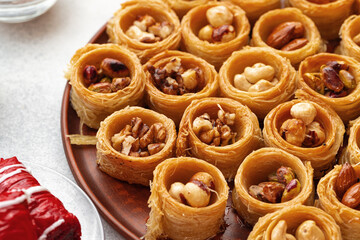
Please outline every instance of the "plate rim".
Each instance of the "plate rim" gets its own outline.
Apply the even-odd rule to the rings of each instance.
[[[62,100],[61,109],[60,123],[61,127],[61,134],[63,146],[67,161],[73,176],[77,183],[80,187],[88,196],[99,211],[101,216],[118,232],[125,238],[135,240],[139,240],[141,239],[137,236],[127,228],[108,211],[95,194],[85,180],[77,164],[70,141],[70,139],[66,136],[69,135],[68,121],[67,123],[68,112],[70,104],[70,96],[71,86],[67,80],[64,91]],[[105,23],[95,34],[89,41],[88,43],[93,43],[106,31],[106,27],[107,23]]]

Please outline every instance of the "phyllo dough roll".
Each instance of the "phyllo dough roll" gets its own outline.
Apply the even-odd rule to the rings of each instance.
[[[184,16],[181,22],[181,30],[184,50],[189,52],[204,59],[219,69],[224,61],[232,54],[232,52],[240,49],[244,46],[248,44],[250,28],[250,25],[245,12],[239,7],[229,2],[217,2],[206,4],[193,8]]]
[[[234,188],[232,193],[233,205],[241,217],[248,223],[253,225],[257,222],[259,218],[265,215],[296,204],[312,205],[314,200],[313,171],[310,162],[303,163],[299,158],[280,149],[272,148],[262,148],[248,155],[238,169],[234,182]]]
[[[210,1],[214,1],[212,0],[190,0],[192,1],[186,0],[164,0],[165,2],[169,4],[169,5],[176,13],[180,19],[191,9],[200,5],[202,5],[207,3]]]
[[[69,68],[65,76],[70,82],[71,86],[70,101],[81,121],[91,128],[99,128],[100,122],[113,112],[129,105],[137,105],[142,103],[145,86],[145,75],[139,60],[134,53],[131,52],[124,47],[113,44],[89,44],[78,50],[72,58],[70,62]]]
[[[344,21],[341,27],[340,32],[341,41],[340,44],[340,50],[341,54],[353,57],[357,60],[360,61],[360,16],[358,15],[352,15]],[[360,7],[360,2],[359,5]]]
[[[153,171],[158,164],[167,158],[172,157],[175,145],[176,135],[175,123],[170,119],[163,115],[153,111],[139,107],[129,107],[122,110],[115,112],[106,118],[101,124],[96,136],[98,140],[96,147],[97,151],[97,163],[100,169],[113,177],[127,182],[140,184],[148,186],[153,176]]]
[[[331,216],[322,210],[316,207],[299,205],[292,206],[289,206],[271,214],[268,214],[261,218],[259,220],[254,227],[247,240],[274,240],[276,236],[286,237],[290,240],[295,238],[289,238],[290,234],[298,239],[323,239],[342,240],[341,232],[339,227]]]
[[[207,98],[193,101],[186,110],[181,121],[176,146],[176,152],[177,156],[189,156],[203,159],[219,168],[227,179],[233,179],[240,164],[246,156],[254,150],[262,147],[263,143],[261,132],[257,118],[253,112],[247,107],[233,100],[225,98]]]
[[[304,59],[323,50],[325,46],[322,41],[320,34],[316,26],[312,20],[301,12],[299,9],[293,8],[286,8],[282,9],[276,9],[263,14],[255,24],[252,33],[251,45],[258,47],[266,47],[271,49],[280,55],[287,58],[291,61],[292,65],[296,66]]]
[[[279,0],[250,0],[252,1],[246,0],[228,0],[235,4],[239,6],[245,11],[248,18],[251,24],[254,24],[256,21],[260,16],[268,11],[282,7],[281,6],[281,1]]]
[[[220,86],[222,95],[233,99],[248,106],[260,119],[263,119],[269,111],[279,104],[288,100],[293,96],[296,85],[296,72],[289,61],[270,49],[267,48],[247,47],[242,50],[233,53],[231,57],[224,63],[220,70]]]
[[[323,176],[325,172],[331,168],[335,161],[336,155],[343,142],[343,137],[345,130],[343,122],[337,114],[330,108],[324,104],[306,100],[294,100],[279,105],[271,111],[269,113],[264,120],[264,126],[263,133],[265,145],[282,149],[298,157],[303,161],[310,161],[315,173],[316,178]]]
[[[298,88],[303,90],[307,94],[320,99],[336,111],[344,122],[355,119],[360,113],[360,63],[351,57],[327,53],[321,53],[316,55],[309,57],[303,61],[300,65],[298,73],[299,75]]]
[[[219,85],[219,76],[214,67],[204,60],[189,53],[177,51],[166,51],[151,58],[144,67],[146,78],[146,100],[147,104],[150,108],[171,118],[178,125],[187,106],[194,100],[209,97],[217,96]]]
[[[204,240],[214,236],[220,231],[220,226],[222,225],[228,196],[228,186],[222,173],[214,166],[202,160],[184,157],[167,159],[157,166],[154,172],[154,178],[151,187],[151,194],[148,203],[151,209],[147,225],[147,232],[145,236],[145,240],[153,240],[161,238],[169,238],[175,240],[181,240],[185,239],[192,240]]]
[[[350,127],[348,142],[344,155],[342,157],[342,162],[348,162],[352,164],[358,164],[360,161],[360,118],[355,119],[357,120],[352,121],[348,124],[352,127]]]
[[[123,3],[118,11],[114,13],[113,18],[107,23],[107,33],[109,37],[109,41],[118,44],[124,45],[136,54],[140,59],[143,64],[151,57],[168,49],[178,49],[181,39],[180,22],[175,12],[165,3],[159,0],[154,0],[150,1],[144,0],[132,0]]]
[[[342,24],[346,18],[351,15],[353,6],[354,0],[337,0],[333,1],[327,0],[328,1],[308,0],[288,0],[291,6],[299,9],[306,15],[312,19],[318,28],[321,34],[322,38],[329,39],[335,39],[339,37],[339,31]]]
[[[358,203],[358,199],[354,195],[358,194],[358,190],[359,184],[357,180],[360,176],[360,166],[347,164],[354,170],[349,171],[348,167],[346,171],[341,170],[345,167],[337,164],[334,169],[321,179],[317,187],[317,193],[319,197],[319,207],[332,216],[341,229],[342,236],[344,240],[360,239],[360,214],[359,207],[355,205],[352,207],[347,205],[349,204]],[[346,184],[350,182],[355,183],[352,187],[346,186],[345,190],[347,190],[343,196],[339,195],[338,189],[344,188],[345,185],[339,185],[337,183]],[[345,195],[349,195],[346,198]]]

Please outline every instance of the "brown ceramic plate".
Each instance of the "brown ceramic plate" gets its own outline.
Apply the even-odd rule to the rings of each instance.
[[[67,157],[68,163],[77,182],[80,186],[88,195],[94,203],[102,215],[115,229],[127,239],[138,239],[145,234],[146,230],[145,224],[150,210],[147,206],[147,201],[150,195],[150,190],[146,187],[138,185],[132,185],[115,179],[102,172],[97,168],[96,161],[96,150],[95,146],[83,146],[71,145],[67,135],[80,133],[80,120],[70,104],[70,94],[71,86],[67,84],[64,92],[61,111],[61,130],[64,149]],[[231,195],[229,195],[229,199],[225,215],[225,223],[224,231],[214,238],[225,240],[235,239],[246,240],[251,229],[243,224],[243,223],[231,206]],[[108,37],[106,34],[106,26],[103,26],[88,43],[107,43]],[[96,135],[96,130],[84,126],[82,130],[84,135]]]

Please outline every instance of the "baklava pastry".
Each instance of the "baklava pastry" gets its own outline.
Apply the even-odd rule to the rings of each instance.
[[[239,6],[245,11],[248,18],[251,24],[253,25],[260,16],[265,13],[271,10],[276,9],[281,7],[281,1],[279,0],[250,0],[252,1],[246,0],[228,0],[235,4]]]
[[[263,146],[263,142],[257,118],[253,112],[247,107],[233,100],[226,98],[204,98],[206,99],[194,100],[185,111],[181,121],[176,146],[176,156],[189,156],[203,159],[219,168],[224,175],[226,179],[233,179],[240,164],[247,155],[253,151]]]
[[[234,182],[234,188],[232,194],[233,205],[237,212],[247,223],[253,225],[257,222],[259,218],[265,215],[297,204],[312,205],[314,200],[313,170],[309,161],[303,163],[299,158],[280,149],[274,148],[261,148],[247,156],[238,169]]]
[[[145,235],[145,240],[166,239],[181,240],[185,239],[192,240],[204,240],[214,236],[218,233],[223,222],[228,195],[228,186],[222,173],[214,166],[202,160],[193,158],[182,157],[168,159],[157,166],[154,172],[154,178],[151,187],[151,194],[148,203],[151,209],[147,223],[147,231]]]
[[[215,2],[202,5],[194,8],[185,15],[182,20],[181,25],[183,49],[191,53],[204,59],[219,69],[224,61],[232,54],[232,52],[240,49],[244,46],[248,44],[250,28],[250,25],[245,12],[239,7],[229,2]]]
[[[339,31],[341,26],[345,19],[349,17],[353,10],[353,6],[354,0],[289,0],[290,5],[301,10],[302,12],[313,20],[321,34],[322,38],[330,40],[335,39],[339,37]]]
[[[168,49],[177,49],[179,46],[181,38],[180,27],[180,22],[174,11],[165,3],[159,0],[154,0],[150,1],[144,0],[132,0],[126,2],[121,5],[121,9],[117,11],[107,25],[107,33],[109,37],[109,41],[118,44],[125,46],[137,55],[140,59],[142,63],[144,63],[153,56]]]
[[[289,206],[276,212],[264,216],[256,223],[247,240],[268,240],[281,239],[294,240],[323,239],[342,240],[341,232],[339,227],[331,216],[322,210],[316,207],[299,205],[292,206]]]
[[[321,179],[317,187],[317,193],[319,197],[319,204],[322,209],[333,217],[341,229],[342,236],[344,240],[360,239],[360,213],[358,204],[359,202],[358,196],[360,183],[357,181],[360,176],[360,165],[351,165],[347,163],[343,165],[336,165],[334,169]]]
[[[310,161],[314,171],[315,178],[319,178],[325,174],[325,172],[332,168],[335,161],[336,154],[343,143],[343,137],[345,130],[343,122],[337,114],[331,108],[324,104],[306,100],[295,100],[283,103],[271,110],[264,120],[264,125],[263,134],[266,147],[267,146],[280,148],[298,157],[303,161]]]
[[[341,40],[340,45],[340,50],[341,54],[353,57],[357,60],[360,61],[360,16],[358,15],[352,15],[344,21],[343,25],[341,26],[340,33]]]
[[[97,151],[97,162],[99,169],[113,177],[126,182],[141,184],[147,186],[152,179],[154,170],[157,165],[164,160],[174,155],[173,153],[175,145],[176,135],[176,130],[174,122],[170,119],[163,115],[150,110],[139,107],[129,107],[122,110],[115,112],[106,118],[101,124],[96,136],[98,140],[96,147]]]
[[[139,60],[134,53],[131,52],[124,47],[113,44],[89,44],[78,50],[72,58],[70,62],[69,68],[65,75],[71,85],[70,101],[81,121],[91,128],[98,129],[102,120],[115,111],[123,108],[129,105],[141,105],[145,87],[145,75]]]
[[[171,118],[178,125],[187,106],[194,100],[218,95],[219,76],[214,67],[204,60],[189,53],[177,51],[166,51],[157,55],[150,59],[144,67],[146,78],[146,100],[147,104],[150,108]]]
[[[349,134],[348,143],[345,152],[342,157],[342,162],[348,162],[352,164],[353,165],[358,164],[360,161],[360,118],[355,119],[357,120],[351,121],[350,121],[349,125],[351,126],[349,130]]]
[[[247,47],[242,50],[233,53],[231,57],[224,63],[220,70],[220,86],[222,95],[226,97],[231,98],[247,106],[256,114],[259,119],[263,119],[269,111],[279,104],[288,100],[293,96],[296,86],[296,72],[289,61],[270,49],[266,48]]]
[[[325,45],[324,45],[319,32],[316,26],[312,20],[301,12],[299,9],[293,8],[286,8],[282,9],[276,9],[263,14],[255,24],[252,33],[251,45],[257,47],[266,47],[274,51],[280,55],[289,59],[294,67],[296,66],[305,58],[321,51],[325,50]]]
[[[200,5],[203,5],[209,2],[214,0],[190,0],[192,1],[186,0],[164,0],[176,13],[180,19],[191,9]]]
[[[299,75],[298,88],[303,90],[307,94],[317,98],[324,102],[335,110],[344,122],[355,119],[360,113],[360,63],[351,57],[327,53],[322,53],[309,57],[303,61],[300,65],[298,73]]]

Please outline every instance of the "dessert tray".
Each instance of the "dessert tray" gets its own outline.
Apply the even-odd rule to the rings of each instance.
[[[68,162],[74,176],[77,182],[88,195],[102,215],[118,232],[128,239],[139,239],[145,234],[146,230],[145,224],[149,216],[150,209],[148,208],[147,201],[150,195],[150,189],[141,185],[131,184],[117,180],[111,177],[98,169],[96,162],[96,147],[88,145],[71,145],[68,135],[74,134],[95,135],[96,131],[84,125],[81,126],[80,120],[70,103],[70,94],[71,86],[67,82],[63,97],[61,112],[61,130],[64,147]],[[217,235],[214,239],[246,239],[251,229],[249,226],[245,225],[236,213],[235,209],[231,208],[232,201],[230,191],[224,218],[225,222],[223,231]],[[105,43],[109,40],[106,31],[106,25],[104,25],[93,37],[89,42],[100,44]],[[78,213],[74,209],[73,213]],[[230,189],[234,188],[230,185]]]
[[[103,229],[100,217],[94,205],[86,194],[77,185],[67,178],[59,173],[51,169],[38,164],[33,163],[25,161],[22,161],[25,166],[29,169],[32,175],[45,187],[53,194],[62,201],[66,209],[76,215],[81,225],[82,239],[96,239],[103,240],[104,236]],[[65,191],[59,191],[59,189],[67,190]]]

